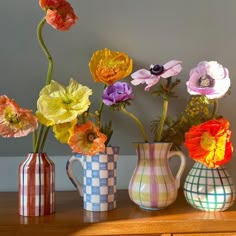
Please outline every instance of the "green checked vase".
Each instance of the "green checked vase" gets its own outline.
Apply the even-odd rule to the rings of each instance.
[[[184,185],[184,194],[187,202],[195,208],[206,211],[224,211],[230,207],[235,202],[236,194],[235,187],[231,177],[227,169],[223,166],[216,168],[210,168],[196,161],[186,178]]]

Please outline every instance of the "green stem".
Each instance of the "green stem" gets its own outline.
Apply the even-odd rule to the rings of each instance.
[[[156,142],[160,142],[162,137],[162,134],[166,118],[168,109],[168,99],[166,98],[164,98],[163,107],[161,118],[159,124],[157,131],[156,136],[154,141]]]
[[[148,142],[148,139],[143,126],[139,119],[133,114],[132,113],[127,111],[124,107],[121,107],[121,111],[123,112],[132,118],[138,125],[141,131],[143,138],[144,142]]]
[[[40,44],[40,45],[44,52],[48,60],[48,69],[47,74],[46,85],[50,84],[52,75],[53,65],[53,61],[50,53],[47,48],[42,36],[42,29],[46,21],[45,18],[45,16],[40,22],[38,25],[37,30],[37,34],[38,40]]]
[[[99,126],[101,126],[101,122],[99,121],[101,121],[101,117],[104,106],[104,104],[102,100],[98,111],[98,116]],[[104,91],[107,86],[105,83],[103,90]]]
[[[217,110],[218,110],[218,100],[216,99],[214,99],[213,108],[212,115],[212,119],[215,119]]]
[[[44,146],[46,142],[47,136],[49,131],[49,127],[47,127],[44,133],[43,137],[40,147],[39,151],[40,149],[40,152],[43,152]]]
[[[37,29],[37,35],[38,41],[44,53],[48,60],[48,68],[46,80],[46,85],[48,85],[51,83],[52,77],[53,65],[53,61],[50,53],[47,48],[42,36],[42,30],[46,20],[44,16],[41,21],[39,23]],[[45,144],[49,129],[49,127],[44,131],[45,126],[43,125],[41,125],[38,133],[37,134],[35,133],[34,141],[33,143],[34,148],[34,152],[43,152],[43,149]]]
[[[39,151],[41,140],[41,139],[43,135],[44,130],[44,126],[42,125],[41,125],[38,133],[37,134],[36,144],[34,146],[34,153],[38,153]]]

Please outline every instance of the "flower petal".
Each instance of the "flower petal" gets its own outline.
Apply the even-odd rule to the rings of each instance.
[[[71,79],[69,84],[66,88],[55,81],[53,81],[42,89],[37,103],[38,112],[47,120],[49,120],[47,123],[51,125],[69,122],[75,119],[79,115],[80,115],[88,109],[90,105],[89,97],[92,93],[92,90],[85,86],[83,86],[76,81]]]
[[[215,168],[228,162],[232,157],[233,147],[230,141],[231,133],[228,129],[229,123],[226,119],[222,118],[217,120],[210,120],[199,125],[191,127],[189,131],[185,135],[185,143],[184,143],[188,150],[191,158],[204,164],[211,168]]]
[[[119,52],[108,50],[110,49],[105,48],[105,49],[94,52],[91,59],[89,63],[89,67],[91,74],[93,78],[96,82],[101,82],[105,84],[110,85],[128,76],[131,72],[133,67],[133,63],[132,59],[129,58],[128,55],[123,52]]]
[[[91,122],[87,122],[87,123],[80,125],[78,125],[75,127],[73,135],[71,136],[69,140],[69,144],[72,149],[73,153],[74,152],[82,153],[84,155],[94,155],[100,152],[104,152],[105,148],[105,143],[107,138],[104,134],[100,132],[98,127],[97,127]],[[92,136],[92,139],[90,139],[90,136]]]

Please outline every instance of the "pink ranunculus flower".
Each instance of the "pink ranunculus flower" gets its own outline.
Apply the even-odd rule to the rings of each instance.
[[[46,15],[46,20],[48,24],[49,24],[56,29],[62,31],[66,31],[70,29],[75,23],[78,18],[75,14],[73,9],[69,3],[65,1],[62,1],[59,6],[53,9],[48,9]]]
[[[21,108],[14,101],[14,100],[8,98],[7,96],[3,95],[4,96],[0,96],[0,136],[7,138],[10,137],[21,137],[26,136],[30,133],[37,129],[38,123],[37,119],[32,113],[32,111],[27,109]]]
[[[228,69],[219,64],[218,62],[214,61],[202,61],[194,68],[190,71],[190,76],[188,82],[186,83],[187,85],[188,92],[192,95],[204,95],[209,99],[215,99],[223,97],[228,90],[230,86],[230,79],[228,73]]]
[[[153,86],[159,82],[161,78],[167,78],[178,75],[181,72],[182,68],[182,64],[181,66],[182,61],[172,60],[163,65],[152,65],[150,66],[150,70],[142,69],[139,70],[133,73],[131,76],[133,80],[131,82],[133,85],[146,84],[145,91],[147,91]]]

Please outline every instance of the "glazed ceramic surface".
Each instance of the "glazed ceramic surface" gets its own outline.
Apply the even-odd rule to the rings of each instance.
[[[171,204],[176,200],[178,190],[180,183],[180,179],[183,172],[186,164],[185,157],[182,152],[178,151],[170,151],[172,144],[170,143],[136,143],[136,149],[138,161],[129,184],[129,195],[132,201],[138,205],[142,208],[153,210],[165,208]],[[168,159],[176,157],[180,158],[181,164],[175,177],[173,175],[169,167]]]
[[[18,171],[18,210],[20,215],[25,216],[42,216],[52,214],[55,212],[55,167],[53,162],[49,158],[46,153],[29,153],[24,161],[20,165]]]
[[[196,208],[200,210],[211,211],[223,211],[227,209],[232,206],[235,201],[236,194],[235,191],[235,186],[231,177],[227,169],[223,166],[216,168],[210,168],[196,161],[186,178],[184,185],[184,193],[185,197],[189,204]]]
[[[85,156],[79,153],[74,154],[68,161],[66,169],[68,176],[83,198],[83,205],[85,210],[92,211],[107,211],[116,208],[117,177],[117,161],[118,157],[119,149],[118,147],[106,147],[106,151],[93,156]],[[73,166],[76,161],[80,162],[83,168],[83,183],[79,182],[75,175]]]

